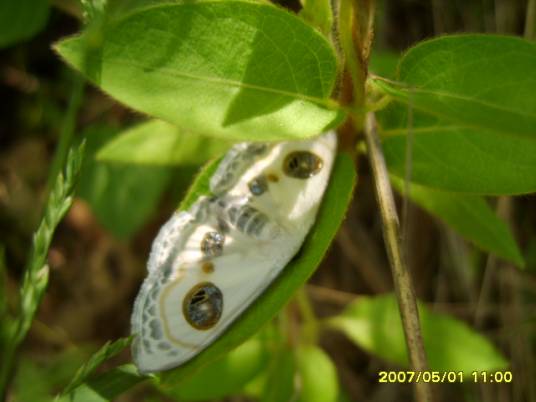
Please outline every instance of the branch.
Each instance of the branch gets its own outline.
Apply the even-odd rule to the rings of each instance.
[[[374,112],[369,112],[366,117],[365,132],[370,164],[373,172],[377,199],[380,209],[384,238],[390,263],[408,351],[410,363],[413,370],[418,371],[429,370],[422,338],[416,299],[412,283],[404,256],[401,251],[401,244],[399,230],[399,223],[393,195],[383,154],[377,133],[377,124]],[[419,382],[415,384],[416,402],[432,402],[432,392],[430,384],[423,382]]]

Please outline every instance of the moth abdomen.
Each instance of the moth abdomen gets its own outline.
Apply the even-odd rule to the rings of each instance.
[[[248,204],[238,206],[234,205],[227,209],[227,214],[229,218],[229,223],[242,233],[258,239],[273,239],[279,232],[279,228],[277,224],[270,219],[267,215]]]

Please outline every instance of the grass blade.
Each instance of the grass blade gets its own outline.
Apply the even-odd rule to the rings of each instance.
[[[47,202],[43,218],[33,237],[33,242],[29,260],[26,267],[20,292],[20,301],[17,320],[9,326],[3,353],[3,357],[0,367],[0,396],[3,395],[11,374],[15,354],[18,346],[24,340],[43,297],[48,281],[49,268],[46,262],[48,251],[55,229],[72,204],[74,189],[80,169],[84,151],[84,142],[79,148],[72,149],[69,153],[64,174],[58,175]]]

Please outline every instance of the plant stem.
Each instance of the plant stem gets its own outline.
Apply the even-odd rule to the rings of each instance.
[[[373,172],[377,198],[381,213],[384,239],[392,271],[393,279],[402,321],[411,366],[414,371],[423,371],[428,369],[428,365],[422,338],[416,298],[406,261],[402,252],[399,230],[399,222],[396,210],[392,189],[389,183],[388,173],[377,133],[377,125],[375,115],[372,111],[366,114],[365,133],[371,167]],[[415,385],[416,402],[427,402],[432,401],[432,392],[430,384],[418,381]]]
[[[355,4],[352,0],[341,0],[340,6],[339,23],[339,30],[342,48],[344,52],[348,70],[349,70],[352,80],[352,101],[353,111],[352,116],[356,127],[362,127],[364,120],[366,69],[363,62],[361,52],[362,40],[359,33],[360,29],[356,27]],[[354,34],[359,37],[354,41]],[[358,48],[355,47],[357,42]]]
[[[528,0],[526,15],[524,34],[524,37],[529,40],[536,40],[536,0]]]
[[[303,321],[303,334],[302,339],[308,344],[312,344],[316,343],[318,336],[318,323],[308,295],[304,287],[301,287],[296,294],[296,299]]]
[[[59,140],[49,173],[47,184],[48,192],[51,189],[55,182],[56,178],[62,167],[65,163],[68,151],[71,145],[76,123],[76,117],[82,101],[85,81],[80,75],[73,75],[72,88],[67,109],[63,119],[59,135]]]

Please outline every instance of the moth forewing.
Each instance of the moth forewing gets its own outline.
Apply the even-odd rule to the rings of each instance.
[[[217,338],[267,287],[298,251],[312,225],[328,182],[336,151],[336,134],[331,132],[314,139],[279,143],[271,146],[244,143],[231,149],[210,180],[212,195],[200,197],[187,211],[176,214],[163,227],[154,242],[148,266],[149,273],[136,300],[132,318],[132,332],[138,335],[133,347],[134,360],[141,372],[159,371],[177,366],[192,358]]]

